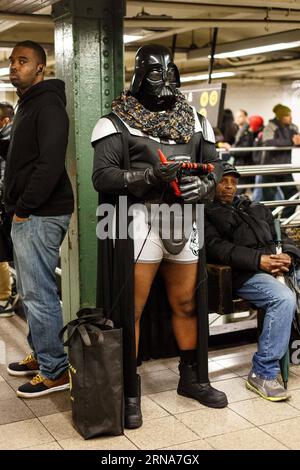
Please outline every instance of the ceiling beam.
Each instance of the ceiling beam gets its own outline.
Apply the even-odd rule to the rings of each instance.
[[[8,30],[12,28],[18,24],[18,22],[6,21],[0,21],[0,32],[3,32]]]
[[[150,41],[168,37],[172,36],[176,34],[182,34],[186,32],[190,31],[194,29],[189,26],[187,27],[170,29],[166,31],[157,31],[152,33],[150,32],[146,34],[145,35],[145,36],[136,41],[139,45],[140,44],[146,43]]]
[[[16,45],[16,41],[1,41],[0,39],[0,48],[10,49],[14,47]],[[54,44],[52,43],[46,43],[40,42],[39,44],[45,49],[50,51],[54,51]]]
[[[229,71],[241,71],[250,72],[254,70],[259,71],[276,70],[278,66],[279,68],[284,66],[287,71],[288,69],[295,67],[299,67],[300,63],[300,58],[295,59],[279,60],[265,62],[263,63],[255,64],[251,65],[251,64],[236,66],[223,68],[220,70]]]
[[[169,9],[186,12],[188,10],[195,10],[199,12],[199,8],[208,9],[212,8],[212,4],[204,2],[199,1],[195,2],[188,1],[184,2],[185,1],[157,0],[143,0],[143,3],[139,0],[127,0],[127,6],[135,6],[140,8],[141,6],[151,8],[159,8],[160,10]],[[266,5],[262,6],[261,3],[255,6],[236,4],[230,4],[225,0],[224,4],[219,2],[213,4],[214,11],[221,11],[225,10],[227,11],[234,10],[239,12],[250,13],[258,13],[265,12],[269,7]],[[283,12],[287,12],[287,7],[281,7],[279,3],[277,7],[272,7],[272,11]],[[289,13],[300,12],[300,4],[295,4],[294,8],[289,8]]]
[[[300,23],[300,20],[287,19],[291,16],[290,15],[280,19],[275,19],[269,18],[268,20],[262,19],[257,19],[249,20],[243,19],[239,20],[227,19],[208,19],[180,18],[176,19],[172,18],[156,18],[158,16],[125,18],[125,26],[132,26],[149,27],[153,22],[158,27],[170,27],[183,28],[187,21],[191,27],[230,27],[230,23],[234,27],[238,27],[234,24],[240,21],[242,26],[250,26],[264,24],[279,24],[284,23],[290,26],[295,25]],[[25,23],[35,23],[53,25],[53,20],[50,15],[28,14],[23,14],[11,13],[4,11],[0,11],[0,21],[13,21]],[[236,6],[239,13],[243,12],[243,6],[237,5]],[[152,0],[151,4],[160,3],[161,7],[164,2],[153,2]],[[258,12],[266,11],[266,8],[260,8]],[[165,2],[167,3],[179,3],[177,2]],[[205,2],[206,7],[210,5]],[[284,3],[280,1],[280,6]],[[141,5],[141,1],[136,3]],[[284,7],[279,10],[284,10]],[[267,0],[264,2],[268,4]],[[293,2],[294,6],[297,4]],[[188,4],[191,5],[190,1]]]
[[[264,6],[270,8],[279,8],[277,7],[290,9],[299,7],[299,0],[264,0]],[[247,5],[250,6],[261,6],[261,0],[247,0]],[[225,0],[224,2],[228,5],[240,6],[240,0]],[[212,6],[218,4],[220,4],[220,0],[204,0],[203,4],[204,3],[208,4]],[[197,3],[201,4],[202,2],[197,0]]]
[[[194,30],[193,26],[189,23],[187,26],[176,28],[169,29],[165,31],[155,31],[152,33],[150,32],[136,42],[140,44],[146,43],[150,41],[168,37],[185,33]],[[245,16],[251,15],[251,13],[242,12],[238,9],[235,8],[235,12],[231,11],[228,15],[229,11],[224,12],[222,19],[233,20],[237,20]],[[172,3],[172,4],[177,2],[160,2],[161,5]],[[179,2],[178,1],[178,5],[182,4],[184,6],[187,4]],[[187,14],[187,10],[185,7],[185,14]],[[188,5],[194,5],[192,4],[188,2]],[[188,13],[191,14],[191,10],[189,10]],[[153,3],[159,3],[157,2],[150,2]],[[199,16],[199,11],[197,11],[197,12]],[[300,20],[300,16],[298,19]],[[136,17],[139,18],[141,17]],[[125,25],[126,27],[126,22]]]
[[[176,32],[172,31],[169,33],[168,31],[160,32],[160,37],[166,37],[173,34],[187,31],[199,28],[210,28],[214,27],[225,28],[233,28],[248,27],[270,25],[284,25],[287,27],[293,27],[300,26],[300,18],[298,19],[291,20],[286,17],[282,19],[244,19],[224,18],[226,19],[214,18],[201,19],[189,18],[168,18],[152,16],[146,17],[125,18],[124,23],[125,27],[156,28],[176,29]],[[25,14],[17,14],[0,11],[0,21],[9,21],[23,23],[53,25],[53,20],[51,16],[47,15],[39,15],[35,14],[31,15]],[[147,40],[151,40],[151,38],[147,36]],[[153,38],[154,39],[158,37],[156,34]]]
[[[266,72],[258,72],[254,71],[253,73],[253,77],[264,78],[270,78],[283,76],[284,77],[295,75],[300,73],[300,68],[299,65],[297,69],[286,70],[282,69],[265,71]]]
[[[211,19],[180,18],[148,17],[135,17],[133,18],[125,18],[124,23],[125,27],[134,27],[154,29],[157,28],[188,28],[192,29],[205,28],[212,28],[216,27],[221,28],[241,28],[257,26],[284,25],[287,29],[293,27],[300,27],[300,20],[275,19],[277,20],[269,19],[270,20],[261,19]]]
[[[10,21],[22,23],[28,23],[53,25],[54,23],[52,17],[49,15],[27,14],[21,14],[11,13],[3,11],[0,11],[0,21]]]

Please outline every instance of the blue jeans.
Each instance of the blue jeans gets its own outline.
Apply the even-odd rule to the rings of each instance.
[[[14,248],[14,261],[17,277],[17,289],[22,299],[29,329],[28,342],[38,361],[41,373],[45,378],[54,379],[61,375],[68,366],[67,356],[64,351],[63,345],[59,338],[59,333],[63,325],[62,312],[58,292],[55,272],[59,259],[59,250],[69,225],[71,215],[67,215],[51,217],[41,217],[30,215],[29,219],[23,222],[13,222],[11,232]]]
[[[258,202],[264,200],[263,193],[263,188],[256,188],[253,190],[252,199],[254,202]],[[277,200],[281,200],[285,199],[285,197],[281,188],[278,185],[276,192],[273,199],[273,196],[272,199]],[[262,175],[257,175],[255,178],[255,184],[259,184],[264,182],[263,177]]]
[[[285,285],[281,283],[271,275],[266,273],[257,273],[245,282],[241,288],[237,290],[237,295],[249,301],[257,307],[265,309],[265,316],[263,325],[263,329],[258,341],[258,350],[253,357],[253,371],[259,376],[266,379],[274,379],[280,370],[279,361],[284,355],[288,348],[291,330],[291,326],[296,307],[296,299],[294,293]]]

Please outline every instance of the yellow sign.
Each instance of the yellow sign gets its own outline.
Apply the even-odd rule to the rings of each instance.
[[[201,108],[199,112],[202,116],[207,117],[207,109],[205,108]]]
[[[201,94],[200,99],[200,105],[203,109],[204,108],[208,105],[209,98],[208,93],[209,92],[205,91]]]
[[[216,92],[215,90],[210,93],[209,101],[211,106],[215,106],[217,104],[219,96],[217,90]]]

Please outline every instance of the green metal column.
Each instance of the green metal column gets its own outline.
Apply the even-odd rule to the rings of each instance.
[[[95,305],[96,283],[96,251],[97,247],[96,230],[96,219],[97,197],[91,183],[93,152],[90,142],[92,130],[98,119],[110,111],[112,99],[118,95],[123,88],[124,69],[123,64],[123,18],[125,14],[125,0],[63,0],[53,5],[53,15],[55,23],[55,40],[56,76],[66,82],[67,108],[70,120],[70,128],[67,164],[76,198],[76,210],[72,220],[68,239],[65,240],[62,250],[62,281],[64,318],[65,322],[73,318],[80,307]]]

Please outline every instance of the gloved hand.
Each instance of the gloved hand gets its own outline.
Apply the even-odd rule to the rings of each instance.
[[[124,172],[124,186],[133,194],[138,197],[142,197],[150,188],[157,184],[161,182],[168,182],[172,181],[176,179],[177,173],[180,167],[180,163],[176,162],[165,165],[159,164],[153,168],[148,168],[145,170],[132,170]]]
[[[155,184],[159,182],[163,182],[168,183],[175,180],[178,172],[180,168],[181,164],[180,162],[173,162],[168,164],[158,163],[154,168],[148,168],[145,172],[146,178],[150,183]]]
[[[196,202],[204,201],[207,197],[215,188],[215,183],[213,179],[204,178],[200,178],[197,176],[182,176],[179,182],[179,186],[181,193],[181,195],[185,202],[193,203]]]

